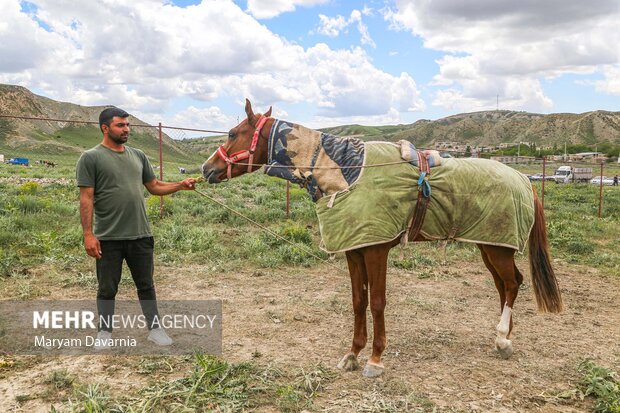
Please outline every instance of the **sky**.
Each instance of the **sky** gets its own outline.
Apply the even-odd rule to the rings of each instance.
[[[316,128],[346,124],[381,125],[406,123],[483,110],[504,109],[543,113],[580,113],[595,110],[620,111],[620,0],[380,0],[358,1],[332,0],[27,0],[0,0],[0,83],[20,85],[48,98],[85,105],[116,105],[150,123],[227,131],[243,118],[245,97],[250,99],[256,112],[263,112],[273,105],[273,116]]]

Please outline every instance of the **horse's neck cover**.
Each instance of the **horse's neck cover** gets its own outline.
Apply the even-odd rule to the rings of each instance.
[[[342,138],[310,129],[300,125],[276,119],[271,129],[268,144],[268,162],[265,172],[269,175],[285,179],[306,188],[315,203],[322,195],[329,195],[346,189],[359,178],[365,155],[364,143],[360,140],[353,138]]]

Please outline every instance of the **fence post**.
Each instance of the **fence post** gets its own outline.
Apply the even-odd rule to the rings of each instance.
[[[289,219],[290,211],[290,181],[287,180],[286,183],[286,219]]]
[[[160,181],[163,181],[163,156],[162,147],[163,147],[162,143],[163,139],[162,128],[162,124],[160,121],[158,125],[159,139],[159,165],[160,169],[159,173],[160,177]],[[163,196],[160,196],[160,218],[163,218],[164,212],[164,200]]]
[[[600,172],[600,176],[599,195],[599,206],[598,217],[601,218],[602,216],[602,198],[603,184],[603,180],[604,164],[602,161],[600,165],[601,167]]]
[[[546,156],[543,156],[543,163],[542,182],[542,192],[541,201],[543,209],[544,209],[545,191],[546,171]]]

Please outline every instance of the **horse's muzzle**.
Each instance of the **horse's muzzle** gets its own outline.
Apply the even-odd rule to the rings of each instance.
[[[220,183],[221,181],[218,177],[221,173],[222,171],[217,168],[217,166],[210,164],[206,161],[202,166],[202,173],[204,177],[207,182],[213,184]]]

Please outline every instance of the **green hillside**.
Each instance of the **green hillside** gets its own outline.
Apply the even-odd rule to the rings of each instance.
[[[81,153],[101,142],[102,136],[97,124],[85,124],[44,120],[5,118],[0,117],[0,153],[7,159],[14,157],[23,157],[35,160],[41,159],[68,165],[74,165]],[[23,87],[8,85],[0,85],[0,115],[13,115],[36,118],[65,119],[75,121],[93,122],[97,120],[103,106],[90,107],[55,101],[32,93]],[[128,144],[144,151],[154,165],[159,163],[159,137],[156,129],[137,118],[130,116],[132,127]],[[164,161],[184,166],[198,165],[204,160],[203,155],[196,151],[181,146],[164,133],[162,146]]]
[[[431,148],[441,141],[476,146],[496,146],[502,143],[523,142],[534,148],[561,148],[565,146],[587,150],[599,150],[615,157],[620,146],[620,112],[596,111],[579,114],[564,113],[547,115],[505,110],[497,110],[459,114],[436,120],[419,120],[412,124],[379,126],[345,125],[321,129],[325,132],[339,136],[352,136],[367,140],[379,140],[394,141],[405,139],[422,148]],[[82,125],[56,121],[19,120],[0,117],[0,153],[8,157],[25,157],[73,163],[82,151],[100,142],[101,136],[97,125]],[[0,115],[14,115],[47,118],[91,121],[96,120],[103,106],[89,107],[54,100],[33,94],[24,87],[0,84]],[[164,160],[188,168],[195,168],[214,152],[225,137],[194,138],[176,141],[164,134],[163,145]],[[159,159],[159,141],[156,129],[137,118],[131,117],[132,130],[129,145],[142,149],[155,164]]]

